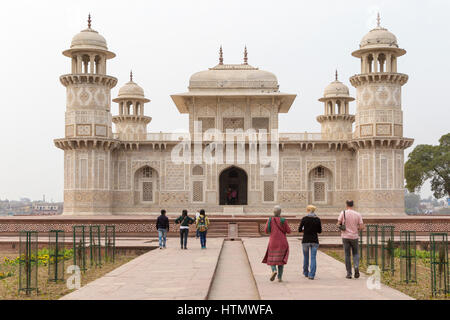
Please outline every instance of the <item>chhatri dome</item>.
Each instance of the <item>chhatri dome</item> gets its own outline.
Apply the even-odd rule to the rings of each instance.
[[[130,81],[123,85],[119,90],[117,98],[112,101],[117,102],[116,100],[125,99],[131,99],[129,100],[135,99],[142,100],[146,102],[150,102],[150,100],[145,98],[145,96],[143,88],[133,81],[133,75],[131,71],[130,74]]]
[[[398,48],[398,45],[396,36],[385,28],[381,27],[380,22],[380,16],[378,12],[377,21],[377,27],[369,31],[362,39],[360,43],[360,48],[373,48],[391,46]]]
[[[277,77],[271,72],[261,70],[248,64],[247,49],[244,50],[244,64],[223,64],[223,52],[222,47],[220,47],[219,56],[219,64],[214,67],[204,71],[197,72],[190,77],[189,85],[189,89],[215,89],[219,88],[240,89],[256,89],[273,92],[277,92],[279,88]]]
[[[70,49],[63,52],[65,56],[71,57],[72,52],[79,51],[99,51],[107,54],[108,59],[116,57],[114,53],[108,51],[107,43],[104,37],[98,33],[98,32],[91,28],[91,17],[89,14],[88,21],[88,28],[84,30],[75,35],[72,39]]]
[[[361,48],[355,52],[351,55],[358,57],[364,52],[376,49],[391,49],[397,52],[397,56],[400,56],[406,53],[406,51],[399,48],[396,36],[385,28],[381,26],[380,21],[381,21],[379,12],[377,18],[377,26],[373,29],[368,32],[362,39],[359,46]]]
[[[351,98],[349,94],[349,88],[344,84],[338,80],[338,75],[337,70],[335,76],[335,81],[331,82],[324,90],[324,93],[323,98],[319,99],[321,102],[321,99],[326,98],[340,97],[343,98]]]

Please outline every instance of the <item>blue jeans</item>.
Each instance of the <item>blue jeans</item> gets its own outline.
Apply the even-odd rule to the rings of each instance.
[[[318,243],[304,243],[302,244],[304,260],[303,261],[303,274],[308,277],[310,278],[314,278],[315,276],[317,263],[316,265],[316,258],[317,252],[319,245]],[[309,263],[309,262],[310,250],[311,252],[311,263]]]
[[[167,229],[158,229],[159,245],[160,247],[164,247],[165,249],[166,245]]]
[[[271,265],[271,268],[272,272],[277,272],[277,266],[278,268],[277,278],[279,279],[283,279],[282,278],[284,267],[284,265],[280,265],[276,266],[275,265]]]
[[[202,232],[198,231],[199,233],[201,246],[202,248],[206,248],[206,239],[207,231]]]

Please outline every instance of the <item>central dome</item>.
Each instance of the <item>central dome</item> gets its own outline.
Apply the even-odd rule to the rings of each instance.
[[[271,72],[260,70],[247,64],[220,64],[215,67],[208,70],[198,72],[192,75],[189,82],[189,89],[212,88],[248,89],[279,89],[277,77]]]

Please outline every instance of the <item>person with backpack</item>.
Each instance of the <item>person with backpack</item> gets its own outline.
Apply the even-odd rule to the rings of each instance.
[[[175,222],[176,224],[180,224],[180,239],[181,249],[187,249],[187,241],[189,230],[189,225],[193,223],[194,223],[194,219],[190,218],[188,214],[187,210],[184,209],[181,216],[176,219]]]
[[[200,214],[196,221],[197,230],[200,236],[200,240],[201,246],[202,249],[206,249],[206,237],[209,224],[209,220],[207,216],[206,218],[205,210],[201,209]]]
[[[169,220],[167,216],[166,215],[166,210],[162,209],[161,211],[161,215],[157,218],[156,226],[157,232],[158,230],[159,241],[159,245],[160,249],[166,248],[166,242],[167,234],[169,230]]]
[[[291,233],[291,230],[285,218],[281,218],[281,206],[274,206],[274,217],[269,218],[266,224],[265,231],[266,233],[270,234],[269,241],[266,253],[262,262],[270,266],[272,271],[270,281],[274,281],[278,274],[278,281],[282,282],[283,269],[285,264],[287,264],[289,253],[289,244],[287,240],[286,234]]]
[[[364,226],[363,221],[361,214],[353,210],[354,202],[351,200],[346,201],[347,208],[339,215],[338,220],[338,227],[341,232],[341,234],[345,255],[345,263],[347,274],[346,278],[351,280],[352,276],[352,268],[351,255],[353,255],[354,277],[358,279],[360,275],[359,270],[359,260],[358,243],[359,235],[358,231],[363,230]]]

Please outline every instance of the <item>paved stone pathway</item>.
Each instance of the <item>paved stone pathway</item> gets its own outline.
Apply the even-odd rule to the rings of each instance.
[[[219,260],[215,276],[214,277],[208,297],[209,300],[256,300],[260,298],[252,273],[244,246],[241,241],[225,241],[223,247]]]
[[[383,284],[379,290],[370,290],[367,286],[367,276],[362,273],[360,279],[345,279],[345,265],[319,251],[317,256],[318,268],[315,280],[311,281],[304,277],[301,272],[302,261],[301,242],[296,238],[289,238],[290,248],[289,262],[285,267],[282,283],[269,281],[270,268],[261,262],[267,246],[268,238],[247,238],[241,241],[227,241],[217,238],[208,239],[208,250],[201,250],[198,240],[190,238],[188,244],[189,250],[179,250],[179,238],[168,238],[168,249],[164,250],[155,249],[141,256],[61,299],[160,299],[175,300],[214,299],[237,300],[241,299],[326,300],[330,299],[351,300],[369,300],[378,299],[385,300],[412,299],[412,298]]]
[[[223,239],[208,239],[208,249],[201,251],[199,240],[192,238],[188,239],[188,250],[180,250],[178,238],[169,238],[167,244],[168,248],[164,250],[156,249],[142,255],[96,280],[62,298],[64,300],[119,300],[123,299],[140,300],[156,299],[167,300],[193,300],[206,299],[223,243]]]
[[[346,279],[345,265],[333,258],[319,251],[317,255],[317,270],[315,280],[309,280],[302,275],[303,255],[301,252],[301,241],[294,238],[289,238],[290,250],[290,254],[288,263],[285,267],[282,283],[268,281],[271,274],[270,269],[267,265],[261,263],[267,247],[268,238],[255,238],[251,239],[244,239],[244,243],[261,299],[304,300],[329,300],[333,299],[344,300],[410,300],[412,298],[396,290],[384,285],[378,290],[370,290],[367,286],[367,276],[361,273],[360,279]]]

